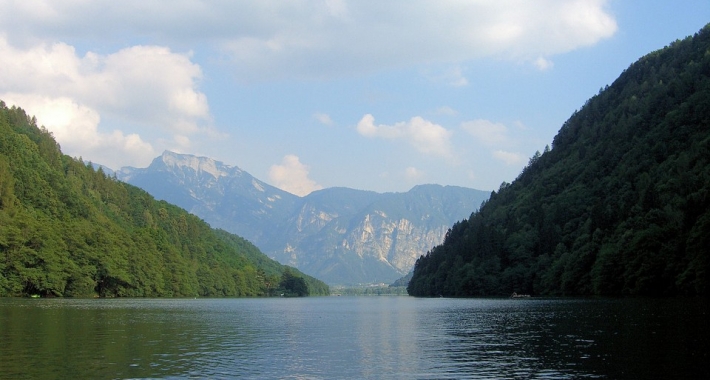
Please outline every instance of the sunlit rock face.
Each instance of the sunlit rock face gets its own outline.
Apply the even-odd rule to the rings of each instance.
[[[413,266],[417,258],[432,247],[441,243],[449,226],[440,225],[434,226],[418,223],[416,224],[407,219],[393,219],[381,212],[366,215],[356,227],[344,234],[341,245],[342,249],[349,251],[362,258],[369,256],[392,267],[400,274],[406,274]]]
[[[221,228],[250,240],[265,253],[282,263],[291,265],[330,284],[389,283],[411,271],[417,258],[442,241],[448,228],[456,222],[467,217],[489,196],[488,192],[453,186],[425,185],[417,186],[405,193],[380,193],[343,188],[323,189],[302,197],[286,192],[261,181],[239,168],[204,157],[166,152],[153,161],[147,169],[123,168],[116,172],[117,178],[142,188],[158,198],[180,206],[203,219],[216,228]]]

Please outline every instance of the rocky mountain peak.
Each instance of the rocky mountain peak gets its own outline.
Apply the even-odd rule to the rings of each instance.
[[[245,238],[253,243],[265,253],[283,264],[292,265],[307,273],[332,284],[345,284],[391,282],[409,272],[417,258],[442,240],[449,226],[460,219],[468,217],[490,194],[486,192],[454,186],[420,185],[405,193],[382,193],[344,188],[331,188],[319,190],[304,197],[298,197],[261,181],[235,166],[227,165],[209,158],[166,151],[146,169],[124,168],[118,172],[118,178],[142,188],[155,196],[182,207],[208,222],[211,226],[229,231]]]
[[[164,167],[173,170],[191,170],[198,175],[203,174],[208,174],[216,179],[231,175],[239,174],[243,171],[237,167],[224,164],[207,157],[201,157],[188,154],[181,154],[165,150],[163,154],[155,159],[150,167],[155,168]]]

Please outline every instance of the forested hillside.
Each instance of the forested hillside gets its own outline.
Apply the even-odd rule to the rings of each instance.
[[[617,80],[591,99],[564,124],[549,149],[532,157],[528,165],[512,184],[503,184],[479,210],[450,229],[443,244],[434,248],[417,261],[408,292],[417,296],[460,296],[509,295],[514,292],[538,295],[707,295],[710,248],[710,24],[695,35],[645,56],[625,70]]]
[[[328,294],[328,287],[323,283],[270,260],[248,241],[222,231],[213,230],[206,223],[182,209],[162,201],[157,201],[144,191],[115,179],[85,163],[62,154],[51,134],[20,108],[8,107],[0,100],[0,296],[145,296],[149,297],[218,296],[262,296],[283,293],[297,295]]]

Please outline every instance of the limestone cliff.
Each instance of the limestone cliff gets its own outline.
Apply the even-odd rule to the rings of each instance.
[[[417,258],[442,241],[450,225],[469,216],[489,196],[487,192],[452,186],[426,185],[417,186],[405,193],[381,193],[343,188],[330,188],[314,192],[304,197],[299,197],[264,183],[241,169],[204,157],[166,152],[145,169],[124,168],[116,172],[119,179],[143,188],[157,198],[179,205],[208,222],[214,227],[221,228],[250,240],[266,254],[282,263],[295,266],[304,272],[332,284],[348,284],[382,282],[391,282],[409,272]]]

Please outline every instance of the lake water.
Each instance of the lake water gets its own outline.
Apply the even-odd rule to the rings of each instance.
[[[707,378],[710,373],[710,337],[708,325],[708,302],[701,299],[418,299],[404,296],[378,297],[339,297],[247,299],[0,299],[0,379],[216,378],[351,379],[580,378],[636,379],[641,378]]]

